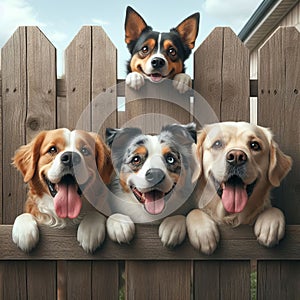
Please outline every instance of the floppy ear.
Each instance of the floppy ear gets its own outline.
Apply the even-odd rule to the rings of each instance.
[[[291,168],[292,164],[292,159],[281,151],[276,143],[272,140],[270,144],[270,161],[268,175],[270,183],[275,187],[279,186],[282,179],[287,175]]]
[[[172,133],[173,136],[180,145],[190,144],[192,143],[196,143],[197,139],[196,124],[194,123],[190,123],[185,125],[177,124],[176,123],[171,125],[166,125],[162,127],[161,133],[168,132]]]
[[[192,122],[192,123],[187,124],[185,125],[181,125],[190,135],[191,137],[194,141],[194,143],[197,143],[197,137],[196,124]]]
[[[207,132],[204,130],[200,130],[197,137],[197,142],[196,153],[199,164],[200,169],[199,172],[199,176],[201,176],[203,167],[203,144],[205,139],[207,135]]]
[[[198,33],[200,15],[199,13],[195,13],[187,18],[183,21],[175,28],[176,30],[179,34],[184,44],[188,46],[189,49],[193,49],[195,45],[195,41],[197,37]]]
[[[20,147],[16,152],[13,158],[13,164],[22,174],[24,178],[24,182],[26,183],[30,181],[33,177],[35,173],[37,165],[38,160],[40,155],[40,148],[46,134],[46,132],[44,131],[40,133],[29,143]]]
[[[110,183],[111,177],[113,170],[112,159],[111,161],[110,151],[107,146],[103,143],[100,137],[96,134],[94,134],[95,141],[96,161],[98,171],[104,183],[106,184]]]
[[[128,128],[117,129],[109,128],[106,129],[106,142],[109,146],[111,149],[111,158],[114,166],[118,171],[120,167],[122,159],[126,150],[128,143],[133,139],[139,135],[143,134],[142,133],[141,129],[128,127]]]
[[[125,41],[127,45],[134,41],[136,41],[144,30],[149,27],[144,20],[134,9],[129,6],[128,6],[126,11],[125,24]]]

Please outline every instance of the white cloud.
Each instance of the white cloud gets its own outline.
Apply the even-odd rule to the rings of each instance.
[[[64,43],[68,39],[68,35],[66,33],[58,31],[54,31],[48,30],[49,31],[47,35],[47,36],[49,39],[54,45]]]
[[[93,17],[92,22],[93,25],[104,26],[109,24],[109,22],[99,19],[94,18]]]
[[[244,1],[236,0],[205,0],[203,5],[203,9],[207,15],[216,18],[223,23],[222,25],[230,26],[234,29],[240,29],[242,28],[258,6],[259,3],[261,3],[261,0]]]
[[[0,45],[4,44],[13,33],[19,26],[23,26],[27,25],[38,26],[42,27],[44,24],[38,20],[37,15],[33,9],[26,0],[1,0],[0,5]]]
[[[36,12],[30,5],[26,0],[0,0],[0,47],[9,39],[16,29],[20,26],[37,26],[44,31],[44,29],[47,33],[47,36],[54,45],[59,44],[66,41],[68,35],[63,32],[51,29],[55,26],[47,24],[40,21]]]

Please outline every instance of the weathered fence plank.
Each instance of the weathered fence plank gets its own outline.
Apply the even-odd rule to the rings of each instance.
[[[284,261],[280,262],[270,261],[258,261],[257,272],[257,300],[270,299],[278,299],[282,300],[297,299],[299,298],[300,290],[300,271],[300,261]]]
[[[26,193],[22,178],[17,173],[11,165],[11,158],[17,148],[25,142],[26,134],[26,129],[25,125],[26,119],[27,95],[27,77],[26,52],[27,44],[25,27],[19,27],[13,35],[4,46],[1,51],[2,85],[2,118],[3,130],[2,145],[6,145],[3,149],[3,171],[5,170],[3,178],[2,210],[3,214],[3,224],[12,224],[16,216],[22,211]]]
[[[194,88],[210,105],[215,112],[221,122],[230,120],[237,121],[241,120],[245,121],[249,121],[249,91],[250,87],[249,70],[249,52],[248,50],[230,28],[218,27],[211,33],[195,52],[194,57]],[[201,102],[195,101],[194,106],[196,116],[201,114]]]
[[[282,150],[292,156],[293,160],[293,168],[288,176],[274,194],[274,203],[284,210],[288,224],[300,224],[300,204],[299,200],[300,184],[299,176],[300,162],[300,133],[299,135],[300,121],[299,117],[300,109],[300,69],[300,34],[295,28],[289,27],[284,28],[279,28],[274,34],[263,46],[260,50],[259,85],[258,116],[258,123],[263,126],[270,127],[275,135],[275,139],[279,144]]]
[[[37,27],[27,27],[27,87],[28,91],[26,127],[26,142],[30,141],[39,131],[44,130],[52,129],[56,128],[56,50],[54,47],[44,35]]]
[[[2,144],[7,145],[4,150],[3,157],[3,168],[6,174],[3,184],[3,223],[13,223],[15,217],[23,211],[23,207],[26,196],[26,192],[22,178],[11,165],[11,158],[18,147],[28,141],[39,131],[43,129],[55,128],[56,124],[56,104],[56,53],[55,49],[40,31],[35,27],[20,27],[14,34],[2,50],[2,91],[5,90],[2,101],[3,117],[4,130]],[[13,269],[18,275],[26,279],[26,267],[24,267],[24,263],[16,262]],[[5,272],[5,280],[12,283],[15,282],[14,273],[9,272],[7,277]],[[13,295],[7,295],[3,299],[14,299]],[[26,288],[24,288],[24,299],[26,296]],[[30,262],[29,261],[27,266],[30,271]],[[52,262],[48,264],[53,266],[56,264]],[[15,293],[8,288],[6,291]],[[31,278],[38,280],[39,276]],[[16,299],[23,296],[18,295]],[[30,296],[30,289],[27,293]]]
[[[250,261],[223,261],[219,262],[215,261],[194,262],[194,295],[195,299],[208,299],[212,300],[223,299],[250,299],[250,276],[251,270],[250,265]]]
[[[11,261],[5,262],[0,262],[0,277],[2,280],[1,285],[2,289],[0,291],[0,299],[3,300],[10,299],[23,300],[27,299],[27,289],[26,266],[27,262]]]
[[[105,128],[110,127],[116,127],[117,119],[117,64],[117,50],[109,38],[101,27],[92,27],[92,87],[92,131],[98,132],[103,137],[105,133]]]
[[[119,299],[119,269],[118,262],[112,261],[92,261],[92,299]]]
[[[67,127],[71,129],[77,128],[85,130],[91,130],[91,110],[86,111],[85,117],[81,120],[80,125],[78,122],[83,111],[90,106],[92,94],[91,89],[91,75],[92,53],[92,30],[90,26],[83,26],[67,48],[65,52],[65,64],[66,90],[67,102],[65,106],[65,115],[61,116],[60,123],[63,127]]]
[[[56,269],[56,263],[47,261],[28,261],[26,266],[27,272],[27,300],[46,299],[56,299],[57,295]]]
[[[156,133],[160,132],[162,126],[167,124],[180,123],[186,124],[191,121],[190,108],[190,98],[188,94],[179,94],[177,90],[173,87],[172,82],[173,81],[167,80],[159,84],[151,83],[146,80],[145,84],[138,92],[126,86],[125,91],[126,98],[125,111],[123,119],[119,119],[119,126],[122,127],[126,126],[139,127],[147,134]]]
[[[276,260],[285,259],[300,260],[300,230],[299,226],[293,225],[288,226],[286,230],[286,236],[276,247],[269,249],[258,244],[251,227],[247,226],[243,226],[235,229],[220,227],[220,231],[222,238],[219,246],[213,255],[209,256],[204,255],[197,251],[190,245],[188,241],[173,250],[168,249],[162,245],[161,241],[157,234],[158,230],[158,226],[151,226],[137,225],[135,238],[130,245],[119,245],[111,241],[107,238],[103,245],[93,254],[89,254],[85,253],[76,240],[76,228],[68,228],[60,230],[41,226],[40,233],[42,240],[30,254],[26,254],[16,247],[11,240],[12,225],[2,225],[0,233],[0,260],[39,260],[41,259],[50,260],[134,260],[138,258],[140,260],[213,260],[248,260],[260,258],[266,260]]]
[[[126,291],[127,299],[163,299],[167,300],[180,299],[184,300],[190,299],[191,293],[191,262],[187,261],[176,261],[178,262],[164,261],[157,262],[151,261],[138,261],[140,262],[126,261]]]

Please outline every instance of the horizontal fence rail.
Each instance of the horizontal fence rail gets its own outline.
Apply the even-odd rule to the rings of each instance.
[[[65,51],[65,75],[58,79],[56,72],[56,49],[38,27],[19,27],[1,50],[0,94],[1,106],[0,154],[1,160],[0,258],[0,299],[181,299],[298,299],[300,294],[300,118],[300,34],[295,27],[280,27],[259,50],[258,80],[249,80],[249,51],[230,28],[216,27],[194,53],[193,89],[182,96],[164,84],[154,86],[148,82],[139,92],[126,88],[124,80],[117,78],[117,50],[102,28],[95,26],[83,26]],[[152,119],[152,115],[159,113],[167,119],[185,123],[195,120],[202,125],[211,121],[203,106],[203,98],[214,113],[214,118],[219,120],[250,121],[250,97],[257,97],[258,106],[257,117],[259,124],[271,128],[282,150],[293,157],[293,169],[281,186],[272,193],[273,204],[283,210],[287,220],[286,235],[279,245],[269,249],[258,244],[251,226],[241,226],[234,229],[220,225],[221,241],[215,253],[210,256],[203,255],[194,249],[187,239],[179,246],[173,249],[164,248],[158,236],[158,227],[153,225],[137,225],[135,239],[128,245],[119,245],[106,238],[102,246],[93,254],[85,253],[76,240],[76,228],[56,229],[40,226],[40,243],[31,253],[24,253],[13,244],[11,236],[12,225],[16,217],[22,213],[27,191],[20,174],[11,166],[11,158],[18,147],[29,141],[40,131],[62,127],[79,128],[98,132],[103,136],[106,127],[131,126],[137,120],[146,132],[154,132],[165,120]],[[147,122],[141,120],[147,114]],[[159,87],[166,87],[164,93]],[[153,98],[148,92],[153,90]],[[169,104],[165,99],[173,99]]]

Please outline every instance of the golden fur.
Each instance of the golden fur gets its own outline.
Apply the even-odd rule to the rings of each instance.
[[[224,122],[205,126],[198,136],[197,150],[199,157],[201,172],[198,183],[192,196],[197,208],[190,213],[187,218],[187,228],[192,245],[206,254],[211,254],[215,249],[219,240],[219,234],[216,224],[226,224],[232,226],[237,226],[241,224],[253,224],[256,220],[255,233],[259,242],[266,246],[274,246],[284,235],[284,217],[280,210],[271,207],[270,196],[271,189],[280,185],[281,180],[286,176],[290,169],[292,163],[291,158],[283,153],[273,139],[272,133],[269,129],[243,122]],[[223,183],[227,175],[228,165],[226,158],[230,151],[240,156],[240,160],[244,159],[243,166],[243,183],[245,187],[254,183],[254,188],[242,211],[232,213],[227,211],[216,190],[216,182],[220,182],[220,186],[224,187],[226,183]],[[276,233],[270,229],[272,221],[276,223]],[[267,215],[269,222],[263,222]]]

